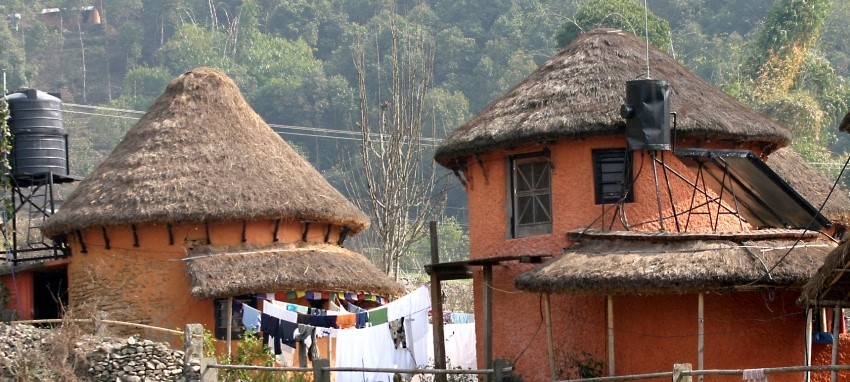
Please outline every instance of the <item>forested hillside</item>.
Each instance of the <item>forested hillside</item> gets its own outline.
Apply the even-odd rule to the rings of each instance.
[[[4,0],[0,5],[7,22],[0,24],[0,64],[5,70],[9,90],[30,87],[63,94],[72,150],[72,173],[85,175],[105,156],[171,79],[196,66],[213,66],[233,77],[256,111],[341,189],[347,188],[341,159],[352,157],[361,136],[356,127],[361,118],[356,57],[364,57],[372,80],[363,84],[373,109],[390,97],[380,81],[391,42],[426,41],[424,53],[432,57],[429,82],[424,96],[423,139],[429,146],[530,73],[578,33],[599,26],[618,26],[644,36],[643,1],[621,0],[221,0]],[[846,20],[850,19],[850,2],[834,0],[648,0],[650,41],[701,76],[747,103],[791,126],[798,150],[826,171],[835,171],[850,141],[838,136],[834,127],[850,106],[850,39],[846,39]],[[447,213],[465,221],[463,192],[456,185],[449,192]],[[91,6],[99,12],[100,22],[91,20]],[[406,32],[394,37],[393,30]]]

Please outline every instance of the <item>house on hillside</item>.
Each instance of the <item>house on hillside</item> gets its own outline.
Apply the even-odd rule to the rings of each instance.
[[[344,240],[369,226],[368,217],[328,183],[317,170],[301,157],[254,112],[231,79],[214,69],[198,67],[169,82],[167,88],[98,168],[79,184],[58,213],[48,218],[41,228],[46,236],[66,241],[72,255],[67,259],[68,303],[75,312],[104,312],[109,319],[147,324],[167,328],[183,327],[186,323],[201,323],[220,338],[226,337],[228,298],[237,298],[253,306],[259,294],[273,293],[276,299],[325,309],[331,296],[375,304],[405,293],[403,287],[383,274],[364,257],[343,247]]]
[[[603,375],[623,375],[671,370],[674,363],[691,363],[695,369],[738,369],[802,364],[805,350],[803,310],[794,303],[802,287],[836,245],[828,237],[850,223],[848,198],[834,194],[823,211],[817,211],[832,183],[789,152],[776,151],[790,143],[788,129],[737,102],[663,53],[621,30],[601,29],[581,35],[525,79],[456,130],[438,146],[434,160],[455,173],[468,194],[471,260],[466,265],[484,267],[473,273],[479,342],[479,360],[510,359],[526,381],[546,381],[576,377],[576,367],[599,364]],[[796,191],[769,167],[775,154],[787,178],[804,189]],[[552,257],[538,266],[525,260]],[[790,374],[770,379],[798,380],[799,376]]]
[[[95,6],[92,5],[79,8],[64,9],[56,8],[46,8],[41,10],[41,19],[46,25],[57,28],[68,28],[71,26],[76,26],[78,21],[82,27],[98,26],[102,25],[102,21],[100,11]]]

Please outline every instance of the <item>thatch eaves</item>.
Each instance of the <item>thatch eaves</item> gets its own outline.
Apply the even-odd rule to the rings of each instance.
[[[60,211],[41,225],[45,235],[52,236],[90,227],[163,222],[210,222],[239,220],[286,219],[330,223],[358,232],[370,225],[368,217],[326,181],[322,175],[297,153],[257,115],[244,98],[235,83],[222,73],[210,68],[197,68],[172,80],[163,93],[110,154],[70,195]]]
[[[244,294],[293,290],[344,291],[360,291],[387,296],[399,296],[405,293],[404,287],[388,277],[363,256],[338,246],[327,244],[313,244],[298,246],[290,243],[261,248],[241,247],[236,248],[216,247],[201,247],[187,251],[187,269],[192,281],[191,294],[202,299],[231,297]]]
[[[844,302],[843,307],[850,301],[850,241],[845,241],[830,253],[817,271],[805,285],[800,296],[797,301],[798,305],[804,307],[821,304],[828,301],[833,307],[837,301]]]
[[[435,153],[436,162],[450,168],[458,167],[468,156],[523,144],[560,139],[575,139],[589,136],[625,134],[625,120],[619,115],[619,108],[624,103],[626,82],[646,76],[646,43],[627,32],[609,29],[598,29],[580,36],[520,83],[487,106],[471,120],[459,127],[442,142]],[[653,78],[667,80],[671,87],[671,111],[678,113],[676,137],[706,141],[751,142],[760,143],[768,152],[789,142],[790,134],[786,128],[765,116],[750,109],[699,77],[659,50],[649,47],[650,72]]]
[[[789,146],[778,150],[769,155],[766,163],[796,191],[805,198],[816,208],[823,206],[821,213],[833,222],[845,225],[850,224],[850,200],[845,191],[837,187],[830,195],[830,190],[834,182],[812,166],[798,153]]]
[[[727,238],[720,240],[692,240],[656,241],[619,238],[585,238],[561,255],[517,277],[515,283],[518,289],[534,292],[606,295],[644,295],[692,293],[755,286],[767,286],[799,288],[811,277],[833,246],[824,242],[798,242],[791,240],[758,240],[732,241]]]

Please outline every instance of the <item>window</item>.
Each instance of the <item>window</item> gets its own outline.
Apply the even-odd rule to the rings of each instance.
[[[551,233],[552,216],[551,205],[551,167],[547,153],[538,153],[511,157],[511,177],[512,205],[512,237],[521,237]]]
[[[605,204],[623,202],[633,202],[631,163],[630,152],[625,149],[607,149],[603,150],[593,150],[592,154],[594,163],[595,204]]]
[[[228,304],[228,299],[214,299],[215,323],[215,337],[218,339],[226,339],[227,333],[227,319],[228,309],[233,309]],[[233,312],[232,316],[231,333],[232,339],[241,339],[246,329],[242,324],[242,313]],[[256,300],[253,295],[238,296],[233,298],[234,301],[239,301],[248,306],[256,308]]]

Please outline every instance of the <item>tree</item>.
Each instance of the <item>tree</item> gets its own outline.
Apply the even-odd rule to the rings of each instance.
[[[373,21],[373,34],[362,33],[353,49],[358,91],[360,116],[358,126],[361,136],[358,164],[350,163],[348,185],[361,207],[369,213],[372,220],[371,230],[377,238],[380,255],[380,265],[386,273],[398,277],[400,260],[415,242],[424,235],[427,224],[440,211],[446,183],[439,179],[423,134],[426,98],[431,83],[434,58],[433,39],[422,26],[402,19],[394,11],[384,13]]]
[[[775,4],[757,35],[752,54],[747,63],[748,71],[755,82],[754,95],[758,98],[764,98],[787,92],[791,87],[807,55],[817,40],[828,15],[833,0],[781,0]]]
[[[557,33],[556,38],[559,46],[566,45],[581,34],[596,28],[606,27],[622,29],[642,38],[646,35],[647,29],[650,43],[662,50],[668,50],[670,38],[670,29],[667,21],[650,12],[646,16],[644,8],[633,0],[599,0],[601,1],[585,2],[579,7],[572,19],[567,21]],[[648,19],[648,29],[646,25],[646,19]]]
[[[468,234],[464,228],[458,222],[456,218],[452,217],[448,217],[437,225],[438,249],[441,262],[448,262],[469,260],[469,239]],[[403,269],[413,272],[421,272],[424,265],[431,263],[431,246],[429,237],[422,237],[413,244],[410,249],[410,255],[405,257],[402,262]]]

